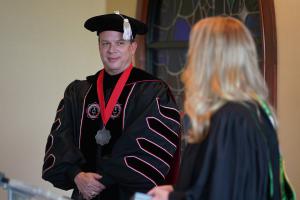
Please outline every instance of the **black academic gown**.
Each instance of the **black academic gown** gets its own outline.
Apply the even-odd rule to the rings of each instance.
[[[110,132],[112,137],[107,145],[97,145],[94,138],[98,130],[103,128],[97,93],[97,82],[98,74],[89,77],[83,81],[74,81],[67,88],[64,96],[58,108],[57,113],[46,147],[42,178],[49,181],[56,187],[67,190],[75,189],[72,198],[81,199],[73,180],[80,171],[99,173],[102,177],[100,181],[107,187],[96,199],[100,196],[101,200],[110,199],[129,199],[135,191],[145,192],[153,187],[167,182],[168,176],[178,163],[176,155],[179,149],[181,124],[179,112],[173,97],[168,87],[164,82],[137,68],[133,68],[106,127]],[[104,78],[104,89],[105,101],[107,102],[120,75],[110,76],[105,73]]]
[[[185,199],[192,200],[260,200],[270,199],[270,185],[268,159],[272,167],[274,183],[274,199],[280,199],[279,168],[279,154],[278,143],[276,133],[269,119],[261,108],[255,104],[247,103],[242,104],[231,102],[226,104],[221,108],[212,116],[208,135],[204,141],[199,144],[189,144],[186,148],[184,153],[178,182],[175,186],[174,192],[170,193],[169,200],[181,200]]]

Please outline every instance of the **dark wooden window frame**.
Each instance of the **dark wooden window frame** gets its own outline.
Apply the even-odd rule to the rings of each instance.
[[[274,2],[273,0],[260,0],[261,21],[261,25],[263,46],[263,61],[262,72],[268,85],[270,93],[270,101],[272,105],[276,108],[277,104],[277,42],[275,13]],[[137,37],[137,41],[139,44],[136,55],[135,60],[135,64],[141,68],[146,69],[146,37],[144,36]],[[137,2],[136,17],[146,23],[148,14],[148,6],[149,0],[138,0]]]

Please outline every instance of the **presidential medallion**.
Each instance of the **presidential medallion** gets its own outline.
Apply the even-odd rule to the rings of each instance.
[[[102,146],[109,143],[110,139],[111,139],[111,135],[109,130],[105,129],[104,125],[102,130],[98,130],[96,135],[95,137],[96,143]]]

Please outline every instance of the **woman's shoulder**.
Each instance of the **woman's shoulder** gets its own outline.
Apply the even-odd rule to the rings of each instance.
[[[222,132],[222,135],[230,135],[234,137],[244,137],[250,135],[247,133],[261,132],[262,129],[273,134],[276,132],[269,118],[259,104],[253,101],[245,101],[243,102],[228,102],[225,104],[214,113],[211,119],[210,126],[210,132],[214,134],[218,135]],[[249,134],[252,135],[257,135],[255,134]]]
[[[226,136],[231,135],[231,137],[242,137],[246,136],[249,131],[251,132],[256,131],[259,120],[258,114],[260,110],[259,105],[254,102],[227,102],[213,114],[211,119],[210,126],[210,133],[213,135],[223,135],[226,139]]]
[[[217,118],[226,116],[226,118],[252,118],[254,113],[258,113],[256,112],[259,108],[259,106],[256,102],[246,101],[240,101],[242,102],[234,101],[228,101],[222,106],[213,114],[213,118]]]

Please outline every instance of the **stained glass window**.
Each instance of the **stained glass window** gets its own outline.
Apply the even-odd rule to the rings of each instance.
[[[147,37],[147,49],[146,70],[166,81],[169,85],[181,109],[183,105],[183,86],[180,80],[180,77],[184,67],[188,45],[188,40],[190,31],[193,24],[199,20],[206,17],[219,15],[235,17],[244,22],[245,24],[251,31],[256,43],[260,61],[262,64],[262,38],[259,0],[151,0],[149,3],[149,9],[148,22],[150,31]]]

